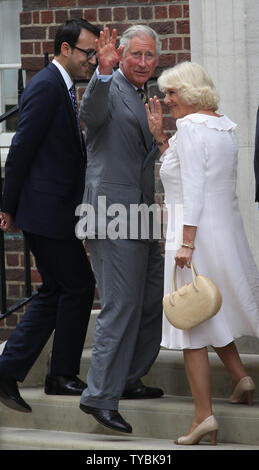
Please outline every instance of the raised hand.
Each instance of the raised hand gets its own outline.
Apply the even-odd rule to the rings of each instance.
[[[147,116],[150,131],[156,140],[164,140],[160,138],[163,136],[164,138],[163,127],[163,120],[162,107],[160,102],[156,95],[154,98],[150,98],[149,102],[150,103],[145,105]]]
[[[99,73],[102,75],[110,75],[113,69],[117,64],[121,60],[123,52],[125,46],[121,46],[118,48],[116,48],[117,30],[113,29],[111,38],[109,28],[105,28],[105,30],[101,32],[98,40],[96,40],[96,49],[98,57]]]

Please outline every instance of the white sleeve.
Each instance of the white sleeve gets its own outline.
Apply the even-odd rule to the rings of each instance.
[[[111,75],[101,75],[99,72],[99,68],[97,65],[96,72],[97,78],[104,82],[107,82],[111,80],[113,76],[113,72],[114,73],[113,71]]]
[[[187,121],[178,122],[177,123],[177,152],[179,156],[183,193],[183,224],[190,226],[198,226],[204,203],[205,173],[206,158],[205,154],[205,150],[199,130],[200,125]]]

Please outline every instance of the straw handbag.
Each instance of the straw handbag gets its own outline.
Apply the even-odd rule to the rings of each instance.
[[[176,274],[177,265],[175,264],[170,285],[170,293],[164,296],[163,301],[163,306],[165,314],[169,322],[175,327],[179,329],[186,330],[190,329],[200,324],[215,315],[220,309],[222,302],[221,294],[218,288],[212,280],[205,276],[199,275],[193,264],[191,264],[192,276],[192,282],[189,284],[177,289]]]

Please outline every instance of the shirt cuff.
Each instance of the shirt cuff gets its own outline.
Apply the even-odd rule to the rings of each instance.
[[[110,81],[113,75],[113,73],[110,75],[101,75],[99,72],[99,66],[98,68],[97,66],[96,71],[97,78],[104,82],[106,82]]]

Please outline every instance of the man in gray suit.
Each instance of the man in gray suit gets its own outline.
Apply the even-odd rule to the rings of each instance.
[[[104,425],[121,432],[132,433],[132,428],[118,412],[119,398],[158,398],[164,394],[160,388],[146,387],[140,380],[148,371],[156,358],[160,348],[162,313],[163,279],[163,262],[158,240],[154,240],[150,231],[136,225],[136,218],[132,217],[132,209],[140,206],[148,208],[154,204],[154,165],[159,153],[149,131],[143,97],[145,84],[152,75],[158,63],[160,44],[157,34],[149,27],[138,25],[128,29],[121,38],[121,46],[116,49],[117,31],[113,30],[111,38],[107,27],[96,44],[99,66],[83,97],[79,115],[86,125],[88,163],[85,190],[82,208],[87,207],[87,216],[81,220],[87,222],[87,243],[93,264],[100,295],[101,311],[97,318],[91,364],[87,379],[88,387],[81,396],[80,408]],[[118,208],[123,209],[122,214],[120,232],[116,238],[110,229]],[[112,71],[119,61],[120,67],[117,71]]]

